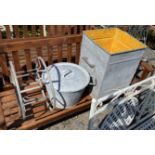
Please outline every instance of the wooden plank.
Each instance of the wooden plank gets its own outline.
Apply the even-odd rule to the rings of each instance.
[[[6,129],[5,119],[4,115],[1,101],[0,102],[0,130]]]
[[[50,25],[46,25],[47,29],[47,35],[49,38],[50,34]]]
[[[48,46],[48,65],[52,64],[53,60],[53,47],[52,46]]]
[[[88,100],[82,103],[67,109],[59,111],[56,113],[52,115],[52,114],[47,117],[37,120],[35,119],[31,119],[31,121],[23,122],[23,124],[18,128],[16,129],[20,130],[18,129],[22,130],[33,129],[41,127],[48,124],[49,123],[54,122],[61,119],[65,117],[67,117],[74,114],[79,112],[90,108],[90,105],[91,99]]]
[[[81,42],[81,36],[79,36],[79,37],[75,35],[75,36],[60,37],[58,37],[49,39],[48,44],[53,45],[51,46],[58,45],[59,45],[71,43]]]
[[[71,25],[68,25],[67,30],[68,35],[71,35]]]
[[[19,41],[2,42],[1,41],[0,51],[12,51],[19,50],[28,49],[32,47],[38,47],[50,45],[52,46],[60,44],[64,44],[75,43],[81,42],[81,35],[71,35],[73,36],[58,37],[54,38],[50,38],[46,37],[48,38],[43,37],[38,39],[37,38],[35,39],[30,39],[26,38],[28,39],[23,39]]]
[[[90,29],[90,25],[86,25],[86,30],[89,30]]]
[[[48,36],[55,36],[56,34],[56,25],[48,25]]]
[[[37,36],[36,35],[36,27],[37,26],[33,25],[31,26],[32,36],[33,37]]]
[[[10,109],[9,108],[5,109],[4,112],[4,117],[15,114],[19,113],[20,110],[19,107],[15,107]]]
[[[91,96],[87,96],[81,100],[79,104],[76,105],[71,108],[63,110],[53,110],[52,112],[47,109],[44,103],[39,106],[35,106],[38,104],[34,104],[32,105],[32,109],[31,111],[34,116],[35,117],[25,121],[23,119],[23,123],[16,129],[34,129],[38,127],[40,127],[47,124],[47,123],[55,121],[76,113],[89,108],[91,100]],[[3,105],[9,102],[13,104],[16,102],[16,105],[18,104],[17,101],[15,93],[13,95],[13,90],[9,90],[9,92],[4,92],[4,95],[7,95],[7,97],[3,96],[1,101],[3,104],[2,110],[3,108],[4,110],[3,115],[5,116],[5,120],[7,127],[16,127],[14,126],[18,125],[18,121],[20,117],[19,111],[19,107],[17,106],[14,106],[10,108],[8,106],[6,107]],[[12,104],[8,105],[11,106],[11,105]],[[12,101],[14,100],[15,102]],[[16,123],[17,121],[17,125]]]
[[[63,37],[66,33],[66,26],[64,25],[62,25],[62,35]]]
[[[12,94],[11,94],[6,97],[7,96],[3,96],[1,99],[1,102],[4,104],[7,102],[17,101],[16,93]]]
[[[6,91],[0,92],[0,98],[9,96],[10,95],[15,93],[14,89],[10,89],[12,90],[8,90]]]
[[[37,47],[39,48],[36,48],[37,52],[37,55],[41,57],[43,56],[42,52],[42,48],[41,47]]]
[[[30,49],[25,49],[25,58],[26,62],[27,70],[31,70],[32,68],[32,63],[31,56]]]
[[[80,33],[82,33],[84,29],[84,26],[83,25],[79,25]]]
[[[76,46],[76,55],[75,59],[76,57],[75,63],[78,64],[79,64],[80,52],[80,43],[77,43]]]
[[[41,36],[43,36],[43,25],[39,25],[40,35]]]
[[[19,58],[18,51],[12,51],[12,56],[14,64],[16,71],[16,72],[21,70],[20,66],[20,62]]]
[[[18,25],[14,25],[13,28],[13,30],[15,34],[15,38],[19,38],[19,26]]]
[[[58,61],[61,62],[62,60],[62,49],[61,45],[58,45]]]
[[[77,26],[78,25],[74,25],[73,33],[76,34],[78,34],[77,29],[78,31]]]
[[[58,36],[62,36],[63,34],[63,30],[62,32],[63,26],[61,25],[57,25],[56,28],[56,35]]]
[[[12,100],[14,101],[6,102],[3,104],[3,109],[9,109],[7,108],[11,109],[14,108],[18,106],[17,104],[18,104],[16,100]]]
[[[23,32],[24,32],[24,36],[25,38],[29,37],[28,26],[29,25],[27,25],[22,26],[24,27]]]
[[[64,25],[64,35],[68,35],[68,25]]]
[[[10,73],[8,67],[6,63],[6,60],[4,54],[0,54],[0,65],[2,69],[2,74],[5,76],[9,77]]]
[[[72,44],[68,44],[67,49],[68,47],[67,54],[67,61],[70,62],[71,62],[72,56]]]
[[[11,39],[11,35],[10,26],[9,25],[5,25],[6,29],[6,33],[7,39]]]
[[[0,28],[0,39],[2,39],[2,32]]]
[[[5,120],[7,128],[10,128],[10,126],[14,126],[13,127],[14,130],[15,128],[14,124],[16,124],[16,122],[20,120],[20,122],[21,122],[19,113],[16,113],[16,114],[8,116],[9,117],[5,117]]]
[[[141,65],[143,69],[145,69],[150,72],[153,72],[155,69],[152,64],[144,61],[141,61],[140,65]]]

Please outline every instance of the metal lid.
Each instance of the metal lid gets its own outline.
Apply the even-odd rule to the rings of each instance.
[[[87,71],[80,66],[72,63],[68,63],[63,62],[65,63],[57,63],[53,65],[48,66],[50,77],[51,75],[52,82],[55,89],[61,92],[74,92],[79,91],[85,88],[88,84],[90,80],[90,77]],[[47,83],[49,82],[48,78],[47,73],[43,73],[42,77],[44,82]]]

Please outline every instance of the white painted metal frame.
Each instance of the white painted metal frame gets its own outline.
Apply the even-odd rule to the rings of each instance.
[[[89,120],[89,129],[99,129],[97,125],[98,125],[96,120],[94,119],[99,115],[101,115],[102,119],[102,121],[105,120],[106,116],[107,116],[111,113],[118,102],[114,102],[116,101],[120,98],[119,97],[123,95],[124,96],[123,101],[122,99],[119,103],[120,105],[122,101],[122,105],[125,101],[129,101],[131,99],[135,98],[139,95],[145,91],[149,91],[150,89],[153,93],[155,90],[155,75],[153,76],[148,78],[140,82],[122,89],[115,92],[111,95],[107,95],[101,98],[97,99],[93,98],[92,100],[90,113]],[[127,128],[125,129],[132,129],[136,128],[137,125],[143,122],[150,117],[155,114],[155,109],[152,109],[153,112],[152,112],[144,118],[138,118],[138,120],[134,124]],[[154,100],[149,102],[147,101],[144,101],[144,110],[147,106],[148,109],[152,107],[149,107],[151,103],[152,102],[152,104],[155,104],[155,102]],[[144,111],[142,110],[137,112],[139,112],[139,115],[143,113]],[[94,125],[95,123],[95,127]]]

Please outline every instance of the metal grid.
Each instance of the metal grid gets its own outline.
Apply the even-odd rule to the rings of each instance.
[[[116,92],[111,95],[104,96],[103,98],[97,99],[93,99],[92,101],[90,114],[89,123],[89,129],[116,130],[138,129],[154,129],[153,120],[154,119],[148,119],[155,115],[155,74],[154,76],[135,84],[125,88]],[[98,118],[100,121],[97,122]],[[96,126],[96,122],[98,123]]]

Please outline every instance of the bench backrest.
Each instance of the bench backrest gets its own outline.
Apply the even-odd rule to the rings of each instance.
[[[4,87],[4,88],[9,84],[10,84],[9,78],[10,74],[8,65],[8,61],[11,60],[13,61],[16,71],[21,71],[25,66],[27,70],[32,69],[37,56],[41,56],[48,63],[46,64],[51,64],[56,62],[60,62],[64,61],[78,63],[79,61],[80,49],[81,39],[81,35],[70,35],[72,36],[57,37],[53,38],[49,37],[39,37],[34,39],[30,38],[25,39],[13,40],[8,41],[2,40],[0,42],[0,75],[1,81],[0,88]]]

